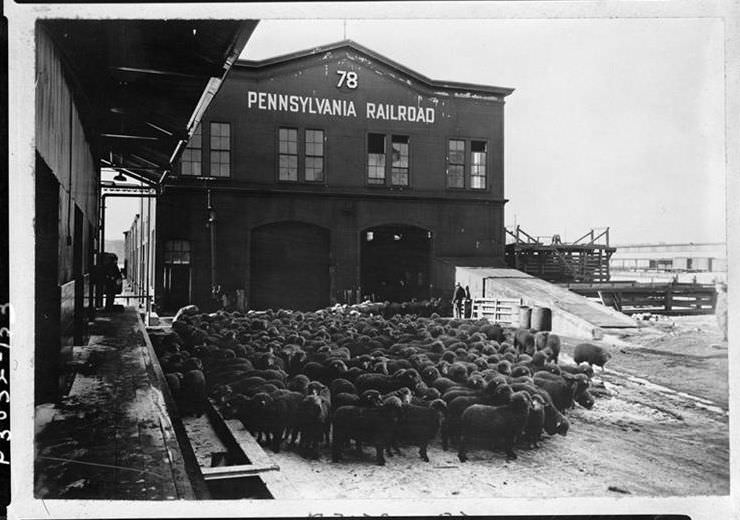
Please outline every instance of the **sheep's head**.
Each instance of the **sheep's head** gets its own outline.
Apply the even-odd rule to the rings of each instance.
[[[510,405],[513,409],[521,411],[531,410],[533,405],[532,399],[528,393],[523,391],[520,391],[511,393],[510,398]]]
[[[366,390],[360,394],[360,402],[368,406],[375,407],[382,406],[383,403],[382,396],[379,391],[375,390]]]

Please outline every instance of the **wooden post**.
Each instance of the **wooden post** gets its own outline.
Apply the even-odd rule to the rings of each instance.
[[[671,311],[672,309],[672,289],[673,285],[672,283],[667,286],[665,294],[665,310],[667,311]]]

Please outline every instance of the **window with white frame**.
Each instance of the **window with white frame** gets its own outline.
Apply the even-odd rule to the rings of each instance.
[[[471,158],[470,181],[470,187],[474,189],[486,189],[486,174],[487,152],[487,143],[484,141],[479,141],[473,140],[471,143]]]

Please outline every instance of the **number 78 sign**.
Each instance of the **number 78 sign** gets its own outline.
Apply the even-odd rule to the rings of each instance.
[[[356,72],[352,71],[337,70],[336,72],[339,77],[337,84],[338,89],[344,86],[350,89],[354,89],[358,87],[358,75]]]

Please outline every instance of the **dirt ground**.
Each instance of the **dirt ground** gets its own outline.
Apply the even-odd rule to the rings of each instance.
[[[295,488],[295,495],[315,499],[411,498],[558,497],[725,495],[729,493],[729,434],[727,410],[727,342],[721,342],[713,316],[673,318],[659,321],[657,326],[632,330],[615,341],[602,342],[614,355],[603,374],[597,372],[593,391],[597,399],[593,410],[577,408],[567,413],[571,426],[567,436],[547,437],[536,450],[518,449],[519,459],[508,462],[501,451],[472,450],[467,463],[460,463],[455,451],[443,451],[438,441],[429,448],[430,463],[421,462],[415,447],[405,447],[403,456],[390,457],[384,467],[374,465],[374,450],[367,447],[361,459],[349,451],[342,463],[330,463],[328,448],[323,450],[321,460],[309,462],[290,450],[276,455],[266,451],[280,467],[280,472]],[[567,360],[578,341],[563,337],[563,357]]]
[[[628,348],[612,348],[613,359],[609,363],[608,367],[649,379],[649,381],[713,401],[727,410],[729,396],[727,342],[723,342],[715,316],[697,316],[663,317],[652,327],[646,327],[621,337],[622,340],[640,346]]]

